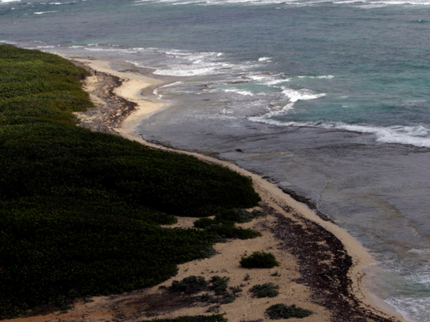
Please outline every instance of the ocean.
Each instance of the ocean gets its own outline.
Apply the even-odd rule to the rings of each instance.
[[[109,60],[114,68],[139,72],[164,80],[163,86],[153,88],[150,97],[165,102],[164,110],[141,122],[138,129],[143,138],[185,149],[216,155],[220,158],[233,161],[242,167],[265,176],[277,184],[308,198],[325,214],[359,240],[378,262],[368,268],[366,284],[369,290],[392,306],[409,321],[429,321],[430,303],[430,0],[349,0],[329,1],[307,0],[66,0],[45,1],[35,0],[0,0],[0,42],[58,53],[72,57],[95,57]]]

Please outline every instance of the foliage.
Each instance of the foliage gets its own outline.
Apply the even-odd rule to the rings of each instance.
[[[235,226],[235,222],[243,222],[239,221],[239,217],[231,216],[227,214],[233,214],[244,213],[251,214],[245,210],[224,210],[217,214],[214,219],[206,218],[200,218],[194,222],[194,227],[199,228],[205,229],[217,235],[222,238],[227,238],[250,239],[255,238],[261,236],[260,232],[250,229],[246,229]],[[234,219],[236,220],[229,220]]]
[[[216,315],[206,316],[201,315],[197,316],[185,316],[172,319],[151,320],[154,322],[225,322],[229,321],[226,319],[221,315]]]
[[[226,293],[229,279],[228,277],[213,276],[210,281],[211,284],[212,285],[208,288],[216,294],[214,295],[222,295]]]
[[[204,218],[200,218],[194,222],[194,227],[204,229],[209,227],[210,226],[215,224],[215,221],[212,219],[205,217]]]
[[[255,296],[258,298],[269,297],[275,297],[280,293],[277,291],[280,287],[271,283],[266,283],[264,284],[258,284],[253,286],[250,290],[253,294]]]
[[[287,306],[283,304],[277,304],[269,307],[266,311],[266,312],[270,319],[278,319],[299,318],[304,318],[310,316],[313,312],[308,310],[302,309],[295,306],[296,305]]]
[[[250,239],[255,238],[261,236],[261,234],[257,231],[250,229],[244,229],[239,227],[235,227],[232,223],[232,225],[224,224],[221,224],[217,225],[212,225],[207,227],[206,230],[215,234],[223,238],[231,238],[246,239]]]
[[[220,212],[216,215],[216,221],[221,222],[229,221],[231,222],[244,223],[252,221],[255,218],[260,217],[266,215],[266,214],[260,211],[256,210],[251,211],[251,212],[244,209],[228,209]]]
[[[79,83],[88,73],[59,56],[0,45],[0,288],[0,319],[17,316],[30,308],[48,304],[63,307],[76,297],[117,293],[154,285],[176,274],[176,264],[208,256],[217,237],[214,231],[206,230],[160,228],[160,224],[175,223],[175,216],[206,216],[228,209],[254,206],[259,200],[249,179],[220,166],[206,164],[192,157],[150,149],[116,136],[92,132],[75,126],[77,121],[72,112],[84,110],[92,105]]]
[[[173,281],[171,287],[169,287],[169,290],[173,292],[177,292],[191,294],[200,292],[206,289],[208,284],[202,276],[190,276],[185,278],[181,281]]]
[[[271,253],[259,252],[255,252],[250,255],[251,256],[245,257],[247,256],[243,257],[242,258],[240,262],[241,266],[245,268],[272,268],[276,266],[280,266],[276,259]]]
[[[185,278],[181,281],[173,281],[171,286],[167,289],[172,292],[178,292],[188,294],[192,294],[204,291],[208,291],[213,292],[214,296],[208,293],[203,294],[193,298],[196,300],[201,302],[216,303],[226,304],[234,301],[236,297],[236,294],[242,291],[239,287],[230,287],[228,291],[228,286],[229,278],[227,277],[213,276],[208,283],[205,281],[204,277],[200,276],[190,276]]]

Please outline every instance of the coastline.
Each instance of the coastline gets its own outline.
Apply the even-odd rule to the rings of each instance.
[[[133,103],[123,110],[115,111],[115,117],[107,116],[112,122],[106,126],[106,132],[115,132],[124,137],[153,148],[191,155],[207,162],[220,164],[244,175],[252,178],[256,190],[262,198],[261,207],[270,215],[242,226],[259,230],[263,236],[253,240],[235,240],[214,245],[218,254],[210,258],[180,265],[178,274],[160,285],[167,286],[174,280],[178,280],[191,275],[202,275],[208,277],[215,275],[228,276],[233,286],[244,283],[244,276],[247,272],[238,265],[240,258],[247,252],[271,250],[281,262],[281,267],[269,271],[255,270],[250,271],[251,279],[244,288],[244,292],[233,303],[221,306],[218,311],[231,321],[256,321],[264,318],[264,309],[275,303],[295,304],[300,307],[315,311],[306,321],[405,321],[386,307],[384,312],[373,296],[365,290],[363,280],[365,276],[363,269],[374,262],[371,256],[355,239],[344,230],[332,223],[322,219],[305,205],[298,202],[282,191],[275,185],[265,180],[260,176],[240,168],[232,163],[197,153],[178,150],[160,146],[146,141],[136,135],[134,129],[138,122],[163,108],[161,103],[151,101],[140,94],[144,88],[159,85],[161,81],[141,75],[111,69],[108,62],[93,60],[81,60],[73,59],[97,72],[88,78],[84,87],[97,107],[108,105],[94,93],[100,84],[99,76],[104,74],[113,76],[118,79],[112,83],[115,88],[106,90],[106,96],[115,95]],[[68,313],[55,313],[41,317],[40,321],[61,320],[70,321],[79,317],[87,321],[112,320],[121,321],[136,321],[144,319],[169,318],[185,315],[205,314],[207,306],[182,307],[178,309],[152,312],[152,316],[146,316],[142,310],[148,297],[160,296],[158,285],[152,288],[120,295],[93,298],[91,302],[78,302]],[[264,298],[260,299],[252,298],[246,290],[254,284],[271,282],[280,285],[280,295],[272,299]],[[313,279],[316,272],[325,278],[334,272],[338,272],[333,281],[327,281],[328,288],[326,294],[322,293],[324,286],[318,285],[322,281]],[[179,218],[178,226],[191,227],[195,218]],[[79,118],[91,128],[91,124],[97,116],[85,117],[84,113],[80,113]],[[351,313],[358,318],[354,320],[346,314],[354,305],[359,310]],[[39,321],[39,316],[14,320]],[[343,264],[352,266],[344,271]],[[101,121],[97,123],[107,123],[100,114]],[[335,295],[341,299],[329,301]],[[273,276],[277,271],[281,271],[280,276]],[[341,294],[328,294],[339,291],[345,292]],[[340,257],[343,262],[336,262]]]
[[[134,130],[137,124],[143,119],[148,117],[162,109],[163,105],[141,97],[140,93],[147,87],[157,85],[162,81],[141,75],[134,75],[130,73],[118,72],[109,67],[108,62],[97,61],[80,61],[88,64],[91,69],[107,73],[127,80],[127,83],[120,87],[116,93],[118,95],[137,104],[136,110],[130,113],[124,120],[115,130],[122,136],[126,138],[154,148],[166,150],[191,155],[201,160],[212,163],[220,164],[244,175],[252,178],[256,190],[262,197],[263,203],[267,203],[271,198],[271,207],[277,206],[284,209],[286,208],[293,212],[293,216],[301,217],[310,220],[329,232],[333,233],[335,237],[339,239],[345,248],[348,255],[352,256],[353,264],[348,273],[348,275],[352,282],[351,289],[353,294],[362,304],[378,313],[388,313],[388,315],[393,315],[401,321],[405,321],[397,315],[394,309],[377,297],[369,292],[365,289],[363,280],[365,276],[364,269],[375,261],[361,244],[347,232],[335,224],[324,220],[318,216],[304,204],[297,201],[279,189],[276,185],[269,182],[258,175],[241,168],[232,163],[194,152],[184,151],[164,147],[147,141],[138,136]],[[386,312],[380,311],[381,306]]]

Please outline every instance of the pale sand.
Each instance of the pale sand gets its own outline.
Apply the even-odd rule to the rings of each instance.
[[[230,277],[229,286],[241,286],[243,291],[233,303],[221,305],[219,310],[230,322],[268,320],[263,313],[270,305],[279,303],[290,304],[314,311],[313,315],[304,319],[288,319],[288,321],[306,321],[319,322],[330,321],[331,313],[325,307],[313,303],[311,299],[312,291],[307,285],[297,283],[294,279],[300,277],[298,262],[290,253],[280,246],[280,241],[276,239],[271,229],[277,222],[276,216],[270,215],[241,226],[250,227],[261,232],[263,236],[249,240],[233,240],[226,243],[218,243],[214,247],[218,253],[213,257],[180,265],[177,275],[160,285],[170,286],[173,280],[178,280],[191,275],[200,275],[208,279],[215,275]],[[141,92],[145,87],[159,85],[160,81],[137,74],[116,71],[110,68],[107,62],[92,60],[80,60],[95,70],[120,77],[123,82],[121,87],[115,90],[116,94],[138,104],[136,111],[127,117],[116,131],[124,137],[154,148],[192,155],[204,161],[222,165],[251,178],[255,188],[262,198],[262,205],[271,208],[278,214],[291,219],[301,225],[306,226],[306,219],[313,221],[335,235],[343,244],[354,263],[349,272],[349,276],[352,282],[350,293],[354,294],[360,305],[383,317],[397,321],[404,321],[394,314],[393,308],[386,306],[381,309],[382,301],[376,301],[363,287],[363,268],[374,262],[368,252],[347,232],[334,224],[323,220],[305,205],[296,201],[284,193],[276,186],[257,175],[240,168],[234,164],[196,153],[174,150],[156,145],[145,141],[136,135],[135,128],[138,123],[162,108],[162,104],[153,102],[141,96]],[[156,287],[121,295],[96,297],[87,303],[81,302],[75,303],[74,307],[66,313],[54,313],[47,315],[13,320],[17,321],[77,321],[139,321],[157,318],[169,318],[186,315],[211,314],[206,312],[209,306],[195,305],[161,313],[153,317],[147,305],[146,296],[163,293]],[[273,253],[280,262],[280,266],[269,270],[263,269],[248,270],[240,267],[239,262],[243,255],[252,253],[254,251],[265,251]],[[269,282],[279,285],[280,296],[273,298],[253,298],[249,290],[252,286]],[[180,218],[177,227],[191,227],[195,218]],[[87,79],[86,88],[90,91],[97,75]],[[101,103],[98,99],[91,97],[96,105]],[[246,273],[250,276],[249,280],[244,281]],[[278,271],[278,276],[271,275]],[[330,266],[330,260],[326,261]]]

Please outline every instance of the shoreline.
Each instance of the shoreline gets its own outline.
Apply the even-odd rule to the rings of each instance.
[[[233,286],[242,285],[247,272],[237,264],[245,252],[271,250],[281,262],[281,267],[269,270],[251,270],[251,279],[235,302],[220,307],[218,313],[225,313],[228,321],[264,321],[264,309],[275,303],[295,304],[315,313],[305,321],[405,321],[387,304],[382,308],[383,301],[377,299],[364,288],[364,268],[375,261],[359,242],[340,227],[319,217],[305,205],[295,200],[272,183],[255,174],[241,168],[232,163],[194,152],[182,151],[148,142],[136,135],[134,128],[141,120],[163,109],[163,104],[151,101],[140,94],[149,87],[159,85],[162,81],[137,74],[112,70],[106,61],[72,58],[76,62],[86,65],[95,72],[85,82],[84,87],[97,107],[88,113],[77,113],[83,126],[93,130],[118,134],[126,138],[153,148],[191,155],[206,162],[220,164],[252,179],[255,189],[262,198],[261,207],[270,215],[241,226],[259,230],[263,236],[252,240],[232,240],[226,243],[214,244],[217,254],[213,257],[179,265],[178,274],[160,285],[169,286],[173,280],[178,280],[191,275],[202,275],[206,278],[215,275],[228,276]],[[207,306],[188,306],[152,310],[146,302],[166,300],[158,285],[151,288],[118,295],[94,297],[90,302],[78,301],[71,310],[42,316],[14,319],[25,321],[72,321],[78,318],[88,321],[140,321],[144,319],[169,318],[186,315],[207,314]],[[252,298],[247,290],[254,284],[272,282],[280,286],[280,295],[275,298]],[[195,218],[180,217],[176,227],[191,227]],[[96,113],[116,106],[113,112]],[[101,91],[99,87],[108,83],[107,78],[112,83]],[[106,102],[110,98],[114,99],[113,103]],[[283,270],[280,275],[274,275]]]
[[[382,300],[367,291],[364,286],[364,280],[365,276],[364,269],[375,262],[364,247],[346,231],[332,222],[328,221],[313,211],[306,205],[294,199],[289,195],[274,184],[264,179],[259,175],[250,172],[237,166],[230,162],[221,160],[195,152],[184,151],[155,144],[147,141],[136,135],[134,130],[137,124],[144,119],[161,110],[164,104],[160,103],[156,103],[147,99],[142,99],[140,93],[148,87],[158,85],[162,81],[142,75],[134,75],[130,73],[114,71],[107,62],[99,61],[81,61],[88,64],[91,69],[113,75],[127,80],[127,83],[122,85],[116,94],[137,104],[136,110],[131,112],[115,130],[122,136],[126,138],[154,148],[187,154],[207,162],[219,164],[227,167],[246,176],[251,177],[257,192],[261,195],[269,194],[274,199],[273,201],[279,205],[290,207],[293,212],[297,212],[298,217],[303,217],[317,224],[327,231],[333,233],[335,237],[339,239],[346,251],[353,258],[353,264],[349,270],[348,275],[352,282],[351,289],[357,299],[363,304],[379,313],[385,313],[389,315],[393,315],[401,321],[404,321],[394,309]]]

